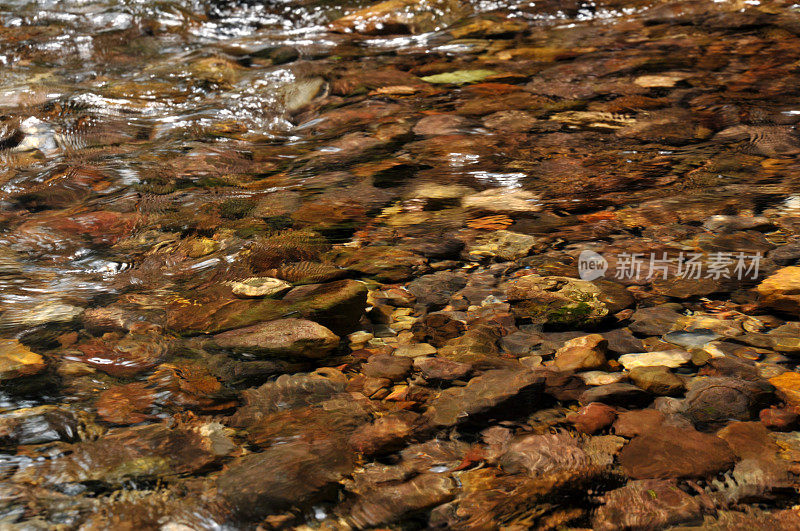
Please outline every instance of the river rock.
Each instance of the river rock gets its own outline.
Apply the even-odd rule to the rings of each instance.
[[[560,326],[579,327],[596,325],[607,318],[609,314],[609,308],[603,301],[603,292],[590,282],[564,277],[543,277],[535,275],[528,275],[512,281],[507,290],[507,296],[517,314],[521,317],[528,317],[537,322]]]
[[[520,259],[529,255],[536,245],[538,241],[536,237],[505,230],[501,230],[493,232],[489,235],[478,240],[475,245],[469,247],[468,252],[470,258],[478,260],[484,257],[497,257],[503,260],[511,261]]]
[[[103,430],[93,422],[91,416],[87,413],[60,406],[45,405],[28,408],[22,408],[0,415],[0,447],[7,447],[19,445],[33,445],[49,443],[56,441],[73,442],[94,438],[102,434]]]
[[[760,301],[763,306],[770,308],[796,316],[800,315],[800,267],[795,266],[785,267],[780,269],[770,276],[765,279],[757,286],[756,290],[760,297]]]
[[[636,437],[622,449],[619,455],[619,461],[626,474],[634,479],[657,478],[702,478],[731,468],[736,460],[735,456],[725,441],[717,437],[692,430],[665,426],[662,430],[655,430]]]
[[[511,473],[527,473],[534,477],[555,471],[578,470],[591,466],[591,460],[584,450],[580,448],[573,437],[566,433],[556,433],[558,434],[532,435],[523,436],[508,444],[508,451],[500,458],[499,462],[503,469]]]
[[[437,380],[448,381],[461,379],[467,376],[473,368],[470,364],[439,358],[432,358],[422,357],[414,359],[414,366],[426,380]]]
[[[621,382],[604,385],[589,388],[580,395],[579,402],[583,404],[587,404],[593,402],[600,402],[611,405],[622,406],[640,406],[649,403],[652,399],[651,395],[640,388],[630,384]]]
[[[30,308],[16,307],[12,307],[4,311],[0,317],[0,328],[5,329],[10,329],[29,328],[42,325],[68,323],[72,321],[83,312],[83,308],[78,307],[68,304],[56,302],[43,303]]]
[[[317,373],[299,373],[297,374],[283,374],[274,380],[263,384],[259,387],[243,391],[242,396],[243,404],[231,418],[231,425],[238,427],[247,427],[261,422],[267,415],[281,411],[315,405],[331,399],[344,392],[345,382],[329,378]]]
[[[252,326],[221,333],[214,336],[214,343],[221,348],[256,354],[260,356],[295,357],[319,359],[324,357],[338,346],[340,338],[327,328],[315,322],[301,319],[289,318],[257,324]]]
[[[462,201],[462,206],[470,210],[485,213],[515,215],[536,213],[543,209],[539,196],[533,192],[503,188],[497,188],[483,191],[464,197]]]
[[[680,523],[697,521],[703,515],[703,507],[698,499],[687,494],[679,488],[676,481],[660,480],[639,480],[631,482],[620,488],[609,491],[602,498],[603,504],[594,513],[592,520],[592,529],[600,531],[615,531],[619,529],[664,529]]]
[[[380,527],[398,520],[405,516],[426,510],[451,500],[454,496],[455,485],[452,479],[446,475],[431,473],[423,473],[405,482],[381,485],[363,493],[349,510],[346,520],[356,528],[361,529]]]
[[[631,317],[632,322],[629,326],[630,330],[637,334],[648,336],[658,336],[663,335],[671,331],[677,322],[682,316],[671,308],[662,306],[638,309]]]
[[[689,363],[692,358],[691,353],[681,350],[670,350],[666,351],[661,351],[625,354],[618,358],[619,363],[626,369],[631,370],[638,367],[648,367],[661,366],[671,368],[676,368]]]
[[[45,369],[45,360],[38,354],[33,352],[27,347],[15,339],[5,339],[0,341],[0,381],[4,381],[37,374],[41,372]]]
[[[790,405],[795,406],[800,405],[800,373],[789,371],[772,378],[768,381],[776,388],[777,395],[785,402]]]
[[[435,347],[442,347],[450,340],[460,336],[466,331],[467,327],[463,319],[463,314],[452,312],[433,312],[426,315],[412,325],[411,330],[414,336],[417,341],[429,343]]]
[[[424,305],[429,309],[440,309],[446,305],[449,304],[454,294],[466,286],[467,281],[462,275],[448,271],[441,271],[436,273],[421,276],[410,282],[407,286],[407,290],[416,297],[418,303]]]
[[[236,515],[247,518],[262,518],[268,514],[307,504],[331,496],[326,487],[332,487],[354,468],[354,454],[343,449],[341,441],[336,438],[326,437],[322,438],[302,438],[271,446],[262,452],[238,458],[217,478],[216,486],[220,496],[226,501]]]
[[[656,409],[642,409],[619,412],[613,425],[613,431],[618,435],[625,437],[630,438],[661,428],[665,421],[665,415]]]
[[[150,418],[149,410],[155,406],[156,393],[143,382],[131,382],[131,383],[113,386],[101,393],[96,404],[97,414],[104,421],[120,425],[140,423]]]
[[[218,423],[193,423],[176,425],[169,427],[165,424],[155,424],[110,430],[100,439],[74,443],[65,448],[65,453],[60,456],[17,471],[14,478],[15,482],[43,484],[54,486],[66,483],[97,482],[118,486],[132,480],[159,477],[175,477],[205,469],[233,451],[234,447],[227,430]]]
[[[629,378],[635,385],[652,394],[663,396],[673,396],[681,394],[685,391],[685,385],[682,379],[671,372],[667,367],[661,366],[650,366],[648,367],[636,367],[630,371]]]
[[[608,341],[602,336],[597,333],[568,340],[555,354],[555,359],[553,363],[553,367],[559,370],[571,370],[576,371],[585,370],[600,369],[606,365],[606,359],[605,354],[607,350]]]
[[[194,295],[196,304],[188,304],[181,300],[167,308],[167,327],[184,334],[217,332],[250,326],[261,322],[279,319],[288,314],[296,313],[307,319],[312,319],[336,333],[346,334],[358,329],[358,322],[364,313],[366,305],[367,289],[364,283],[347,279],[321,284],[313,284],[295,287],[280,300],[266,299],[238,299],[224,294],[224,290],[216,289]]]
[[[432,400],[428,409],[424,414],[425,419],[433,426],[451,426],[461,422],[469,421],[471,416],[479,416],[495,409],[500,409],[504,406],[521,405],[523,410],[514,411],[515,416],[520,414],[540,395],[545,379],[531,371],[523,370],[497,370],[487,371],[487,372],[470,380],[466,386],[448,388],[441,392],[439,396]]]
[[[615,409],[605,404],[599,403],[590,403],[582,408],[577,412],[569,415],[566,420],[573,424],[577,431],[588,434],[594,434],[610,426],[614,421],[617,414]]]
[[[696,426],[716,426],[732,420],[748,421],[756,419],[759,411],[766,405],[771,398],[774,388],[766,382],[756,382],[724,377],[697,378],[689,385],[682,411]]]
[[[452,0],[438,0],[428,3],[415,0],[387,0],[366,7],[333,21],[330,26],[332,30],[347,33],[353,32],[368,35],[380,35],[402,33],[422,33],[434,30],[441,25],[446,26],[467,15],[469,11],[468,5]]]
[[[391,354],[377,354],[370,357],[367,362],[362,368],[362,371],[366,376],[374,378],[386,378],[394,381],[398,381],[404,378],[410,371],[413,363],[411,358],[405,357],[398,357]]]
[[[349,438],[349,444],[356,451],[366,455],[372,455],[394,451],[400,448],[404,442],[415,430],[419,415],[410,411],[401,410],[378,418],[370,424],[359,427]]]
[[[467,119],[461,116],[453,114],[439,114],[424,117],[418,121],[412,129],[415,134],[424,136],[447,135],[459,133],[468,123]]]
[[[395,246],[369,246],[360,248],[346,248],[339,251],[334,258],[334,263],[339,266],[363,276],[374,278],[377,282],[395,283],[411,279],[416,271],[424,269],[425,259],[417,254]]]
[[[238,281],[228,283],[231,287],[233,294],[245,298],[270,297],[275,297],[289,291],[292,287],[292,285],[280,279],[268,277],[253,277]]]
[[[795,406],[790,407],[778,408],[773,407],[764,409],[759,413],[759,420],[769,429],[775,431],[793,431],[797,428],[800,421],[800,414]]]
[[[395,356],[413,358],[435,355],[437,353],[437,349],[431,345],[426,343],[413,343],[405,345],[401,345],[391,353]]]

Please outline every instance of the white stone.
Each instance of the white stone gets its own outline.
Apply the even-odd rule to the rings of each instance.
[[[664,351],[624,354],[617,359],[628,371],[637,367],[656,366],[663,366],[671,368],[675,368],[688,363],[691,359],[691,353],[681,350]]]
[[[612,373],[601,371],[588,371],[577,374],[583,380],[585,384],[593,386],[605,385],[615,383],[621,382],[627,379],[627,376],[623,373],[618,372],[616,373]]]

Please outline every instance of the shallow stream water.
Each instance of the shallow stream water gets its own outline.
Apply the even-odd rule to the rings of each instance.
[[[288,1],[7,0],[0,3],[0,527],[12,529],[522,529],[799,528],[800,515],[793,507],[800,470],[800,295],[800,135],[800,4],[756,0],[583,2],[488,0]]]

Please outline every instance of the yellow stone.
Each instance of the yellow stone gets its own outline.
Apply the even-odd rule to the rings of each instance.
[[[794,372],[787,372],[769,379],[769,382],[776,387],[778,396],[784,400],[788,405],[800,405],[800,373]]]
[[[6,380],[36,374],[42,371],[45,367],[44,359],[40,355],[33,352],[18,341],[13,340],[0,340],[0,380]]]

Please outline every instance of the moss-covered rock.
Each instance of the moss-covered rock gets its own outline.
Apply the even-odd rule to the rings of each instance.
[[[565,277],[548,276],[544,277],[529,275],[520,278],[511,283],[507,291],[507,295],[518,317],[531,319],[535,322],[560,327],[583,327],[596,325],[608,317],[610,311],[609,304],[604,301],[605,296],[603,290],[591,282]]]

